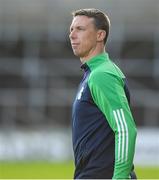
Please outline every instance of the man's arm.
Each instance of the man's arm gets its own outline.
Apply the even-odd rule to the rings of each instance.
[[[113,179],[128,179],[133,165],[133,160],[135,147],[136,135],[137,134],[135,122],[134,122],[124,90],[124,82],[121,78],[116,76],[112,74],[104,73],[99,73],[91,76],[88,82],[91,92],[94,101],[105,116],[110,126],[114,132],[115,134],[115,165],[114,170]]]

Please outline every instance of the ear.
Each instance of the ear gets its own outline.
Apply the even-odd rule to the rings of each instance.
[[[99,42],[103,41],[106,36],[106,31],[102,30],[98,30],[97,35],[97,42]]]

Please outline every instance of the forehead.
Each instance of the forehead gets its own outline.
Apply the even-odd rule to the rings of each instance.
[[[79,16],[75,16],[72,21],[71,26],[71,27],[82,26],[94,25],[93,20],[93,18],[82,15],[77,15]]]

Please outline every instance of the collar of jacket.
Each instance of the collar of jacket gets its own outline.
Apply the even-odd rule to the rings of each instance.
[[[91,69],[91,70],[95,68],[101,64],[109,60],[109,56],[108,53],[104,52],[104,53],[99,54],[90,59],[85,63],[81,65],[81,70],[82,68],[85,72],[89,69]]]

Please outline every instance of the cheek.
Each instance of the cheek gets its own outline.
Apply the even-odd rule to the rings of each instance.
[[[83,35],[83,42],[85,45],[86,46],[93,46],[96,42],[96,35],[93,33],[87,33],[87,35],[86,33],[84,37]]]

